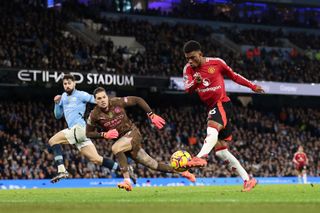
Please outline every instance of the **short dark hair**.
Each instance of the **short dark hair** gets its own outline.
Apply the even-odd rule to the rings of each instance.
[[[64,74],[63,79],[64,80],[69,80],[69,79],[73,81],[75,81],[75,77],[72,75],[68,73],[69,74]]]
[[[189,40],[191,41],[186,42],[183,47],[184,54],[185,53],[189,53],[195,51],[201,51],[201,47],[200,43],[194,40]]]
[[[106,90],[102,87],[98,87],[93,91],[93,95],[95,99],[96,98],[96,94],[101,92],[105,92],[106,94]]]

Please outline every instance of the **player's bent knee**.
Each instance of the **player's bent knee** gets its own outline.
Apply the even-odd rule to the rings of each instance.
[[[114,144],[111,148],[113,154],[117,154],[118,153],[118,149]]]
[[[215,154],[217,157],[221,158],[221,159],[225,157],[223,152],[219,152],[219,150],[214,150],[216,151]]]
[[[210,120],[209,120],[207,124],[207,127],[210,127],[216,129],[218,132],[223,129],[223,125],[220,124],[214,121]]]
[[[91,162],[98,165],[101,165],[103,160],[103,157],[97,153],[92,152],[88,151],[81,153]]]
[[[229,143],[227,141],[223,140],[219,140],[219,142],[221,145],[222,146],[227,147]]]
[[[102,163],[102,159],[98,158],[92,158],[88,159],[91,160],[89,161],[95,164],[101,165]]]
[[[227,149],[228,148],[228,144],[224,141],[219,140],[216,145],[214,149],[215,151],[216,152]]]
[[[51,137],[48,142],[50,146],[52,146],[56,144],[56,140],[55,142],[54,137]]]
[[[113,145],[111,149],[112,149],[112,153],[115,154],[116,154],[123,151],[123,150],[120,145],[119,147],[116,143],[115,145]]]
[[[65,137],[64,133],[63,133],[60,131],[50,138],[48,142],[50,146],[52,146],[56,144],[67,144],[68,142],[67,138]]]

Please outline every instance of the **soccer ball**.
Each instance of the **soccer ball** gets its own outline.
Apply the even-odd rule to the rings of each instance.
[[[186,166],[187,162],[191,160],[191,155],[186,151],[179,150],[174,153],[173,154],[170,159],[170,163],[171,167],[173,167],[176,171],[181,172],[185,171],[188,169],[183,166]]]

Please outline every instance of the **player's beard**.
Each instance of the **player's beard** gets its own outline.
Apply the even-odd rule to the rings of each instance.
[[[74,88],[70,90],[65,90],[65,92],[69,95],[71,95],[74,90]]]

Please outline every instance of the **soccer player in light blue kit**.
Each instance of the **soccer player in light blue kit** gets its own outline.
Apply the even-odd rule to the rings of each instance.
[[[58,182],[60,179],[68,177],[68,173],[64,165],[63,160],[62,149],[61,144],[75,144],[81,153],[90,161],[96,164],[101,165],[110,169],[114,171],[119,169],[119,165],[112,160],[105,158],[98,154],[95,146],[90,139],[86,137],[85,129],[86,123],[84,119],[84,115],[86,108],[86,103],[95,103],[94,97],[86,92],[77,90],[75,88],[75,81],[74,76],[69,74],[65,74],[63,78],[63,86],[65,91],[62,95],[58,95],[54,97],[55,106],[54,109],[54,114],[57,119],[60,119],[64,116],[67,122],[68,128],[60,131],[53,136],[49,139],[49,143],[53,151],[54,155],[54,159],[58,168],[58,174],[50,180],[53,183]]]

